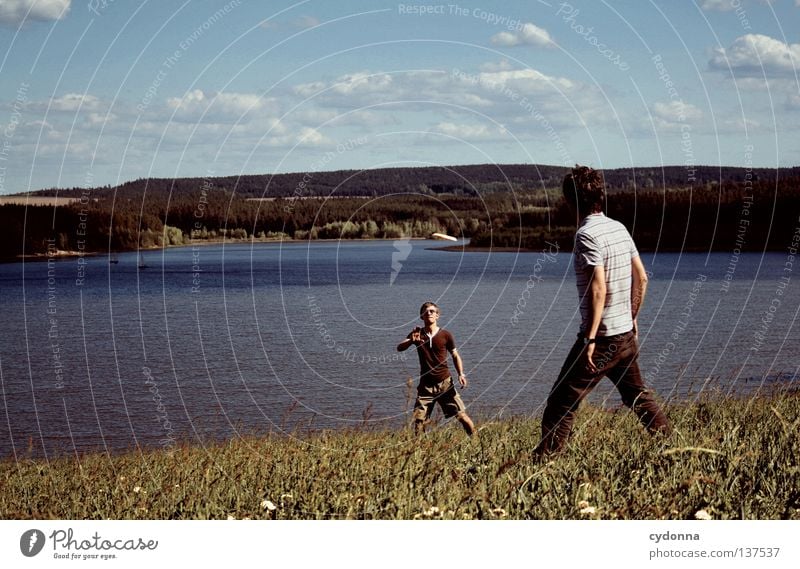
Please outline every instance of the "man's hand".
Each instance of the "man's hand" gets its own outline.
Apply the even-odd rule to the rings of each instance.
[[[411,336],[411,340],[415,345],[419,345],[423,342],[422,337],[421,328],[417,327],[412,331]]]
[[[466,388],[468,384],[468,382],[467,378],[464,374],[460,374],[458,377],[459,382],[462,388]]]
[[[597,368],[593,360],[593,357],[595,349],[595,343],[587,344],[585,348],[586,360],[587,360],[586,365],[586,369],[592,373],[597,373]]]

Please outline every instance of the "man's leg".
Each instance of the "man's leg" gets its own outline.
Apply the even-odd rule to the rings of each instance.
[[[418,390],[417,397],[415,401],[413,414],[414,422],[414,429],[415,435],[420,435],[424,433],[426,423],[429,419],[432,413],[434,404],[434,396],[429,388],[419,385]]]
[[[633,333],[620,344],[620,360],[615,367],[607,372],[610,379],[615,384],[621,395],[623,403],[633,411],[648,431],[652,434],[660,433],[671,434],[670,422],[644,383],[638,363],[638,345]]]
[[[466,407],[460,395],[452,382],[452,378],[442,383],[442,392],[439,397],[439,403],[446,418],[454,416],[461,424],[468,436],[472,436],[475,432],[475,427],[473,422],[466,412]]]
[[[472,436],[475,432],[475,427],[473,422],[466,412],[463,411],[456,415],[456,419],[459,421],[467,434],[467,435]]]
[[[587,370],[583,342],[579,339],[573,346],[568,355],[548,398],[542,421],[542,439],[534,451],[539,456],[560,452],[568,440],[571,433],[576,411],[581,401],[597,384],[602,377],[600,373],[593,374]]]

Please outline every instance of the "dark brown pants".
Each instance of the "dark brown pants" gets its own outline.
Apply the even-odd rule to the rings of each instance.
[[[638,345],[633,332],[607,338],[598,338],[593,357],[597,372],[591,373],[586,366],[585,346],[581,337],[574,344],[561,370],[548,398],[542,421],[542,439],[534,452],[539,455],[555,453],[563,449],[571,433],[576,411],[581,401],[585,398],[604,376],[608,376],[620,392],[624,404],[633,410],[650,433],[671,433],[670,423],[643,382],[638,364]]]

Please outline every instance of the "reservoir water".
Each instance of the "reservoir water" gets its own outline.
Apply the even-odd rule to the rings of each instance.
[[[461,393],[473,417],[482,420],[511,415],[537,416],[578,328],[577,298],[570,251],[530,253],[440,251],[441,241],[397,240],[211,245],[119,254],[114,263],[103,257],[0,264],[0,317],[3,331],[0,343],[0,457],[7,458],[165,446],[181,441],[197,443],[271,431],[292,433],[325,428],[400,427],[408,422],[419,366],[413,350],[398,354],[394,348],[418,322],[418,308],[429,299],[442,307],[441,325],[453,332],[472,385]],[[704,388],[743,393],[798,380],[800,284],[787,251],[762,254],[648,253],[642,255],[651,277],[647,299],[640,317],[641,366],[649,384],[665,399],[693,398]],[[606,406],[616,406],[619,399],[608,381],[592,397]]]

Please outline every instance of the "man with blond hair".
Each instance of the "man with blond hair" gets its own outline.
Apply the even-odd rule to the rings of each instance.
[[[472,436],[475,431],[474,423],[466,412],[466,408],[462,399],[456,390],[448,368],[447,353],[451,354],[461,388],[465,388],[468,382],[463,369],[463,363],[457,350],[453,336],[449,331],[438,327],[440,312],[439,307],[434,302],[425,302],[420,309],[420,317],[424,324],[424,327],[415,327],[397,347],[397,351],[404,351],[413,345],[417,348],[421,368],[420,377],[414,409],[414,422],[416,435],[424,432],[425,423],[430,417],[437,402],[440,406],[446,418],[455,417],[461,424],[468,435]]]

